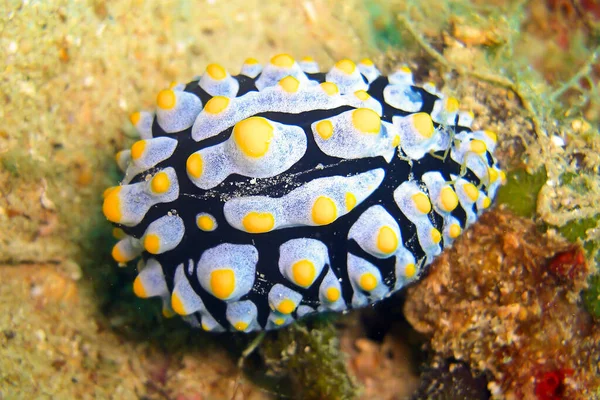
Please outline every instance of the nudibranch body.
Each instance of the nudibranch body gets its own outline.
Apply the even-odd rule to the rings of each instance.
[[[310,57],[298,62],[285,53],[272,58],[264,68],[254,59],[247,59],[238,76],[232,76],[219,64],[210,64],[202,76],[187,84],[175,84],[158,94],[156,112],[136,112],[130,119],[142,138],[129,149],[118,152],[116,159],[125,176],[120,185],[106,190],[103,210],[106,217],[120,228],[121,239],[112,250],[113,258],[122,265],[142,256],[133,288],[138,297],[162,297],[165,316],[179,314],[192,325],[208,331],[250,331],[279,328],[310,314],[367,306],[388,296],[418,278],[426,266],[487,208],[504,177],[493,155],[497,137],[492,131],[471,131],[472,113],[460,111],[457,99],[443,96],[432,84],[415,87],[410,69],[404,66],[389,76],[383,76],[370,60],[337,62],[328,73],[320,73],[317,65]]]

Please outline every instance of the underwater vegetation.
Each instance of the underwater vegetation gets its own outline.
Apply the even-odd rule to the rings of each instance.
[[[505,398],[519,392],[534,398],[598,398],[598,322],[600,282],[598,275],[598,136],[598,2],[538,0],[512,2],[446,1],[348,2],[333,4],[326,1],[280,2],[97,2],[8,1],[0,4],[0,49],[4,62],[1,70],[0,195],[0,305],[0,390],[7,399],[22,393],[36,399],[42,393],[58,397],[81,396],[164,399],[231,398],[275,398],[289,386],[297,398],[387,397],[418,387],[419,371],[424,382],[465,382],[471,373],[484,397]],[[249,53],[263,61],[284,50],[298,58],[309,55],[327,68],[340,59],[371,58],[386,75],[402,64],[410,67],[417,82],[430,82],[478,116],[473,129],[490,129],[501,134],[495,153],[509,181],[497,195],[499,206],[458,239],[457,246],[432,265],[432,274],[403,295],[361,312],[292,326],[267,334],[244,364],[243,373],[235,366],[239,355],[255,337],[192,335],[187,325],[162,316],[161,303],[138,300],[131,287],[135,272],[115,267],[109,253],[115,239],[101,212],[103,189],[120,178],[112,154],[133,144],[134,129],[126,117],[137,109],[150,107],[153,94],[175,79],[191,78],[217,60],[233,72]],[[390,328],[405,308],[412,325]],[[392,343],[405,343],[392,359],[387,356]],[[371,315],[378,329],[366,329],[363,316]],[[525,335],[528,321],[540,330],[538,335]],[[433,303],[433,293],[443,297],[448,308]],[[470,319],[452,312],[451,305],[465,311]],[[301,380],[312,381],[328,377],[307,388]],[[507,235],[496,231],[494,224],[506,228]],[[494,251],[482,255],[482,245]]]

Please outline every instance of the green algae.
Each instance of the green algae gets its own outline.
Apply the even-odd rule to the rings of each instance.
[[[358,385],[347,373],[344,354],[340,352],[340,345],[336,328],[330,323],[322,321],[313,321],[314,325],[312,329],[303,323],[298,323],[277,332],[261,346],[261,352],[270,374],[284,377],[290,382],[293,398],[304,399],[352,399],[358,395]]]
[[[543,167],[533,174],[529,174],[525,169],[518,169],[510,172],[507,176],[507,183],[499,188],[496,199],[498,204],[505,204],[509,210],[518,215],[528,218],[533,218],[536,214],[538,193],[547,180],[546,170]]]

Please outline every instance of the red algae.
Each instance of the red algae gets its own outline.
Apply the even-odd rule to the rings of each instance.
[[[600,384],[600,330],[592,318],[580,305],[580,295],[590,271],[580,249],[549,233],[543,234],[533,222],[502,211],[493,211],[482,216],[480,222],[467,231],[464,236],[432,266],[430,275],[408,292],[404,310],[407,318],[416,330],[431,337],[431,347],[438,358],[452,358],[464,362],[475,372],[487,372],[490,377],[488,386],[493,398],[551,398],[586,399],[595,394]]]

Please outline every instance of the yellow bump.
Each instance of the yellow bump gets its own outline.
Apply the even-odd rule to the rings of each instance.
[[[142,281],[139,275],[135,278],[133,285],[133,290],[136,296],[142,298],[147,298],[148,296],[145,289]]]
[[[300,82],[297,79],[292,76],[287,76],[285,77],[279,81],[279,85],[283,88],[283,90],[289,93],[294,93],[298,91],[299,86]]]
[[[495,132],[488,130],[484,130],[484,132],[494,143],[497,142],[497,134]]]
[[[462,230],[459,224],[452,224],[449,228],[449,234],[450,238],[455,239],[461,234]]]
[[[406,73],[412,73],[411,69],[407,66],[403,66],[399,68],[399,71]]]
[[[356,68],[355,63],[348,59],[342,59],[335,64],[335,67],[343,72],[348,75],[352,74],[355,70]]]
[[[259,117],[251,117],[237,123],[234,127],[233,132],[233,136],[236,143],[243,153],[244,153],[250,157],[257,158],[264,156],[267,152],[271,141],[273,137],[273,127],[265,118]]]
[[[275,318],[273,321],[273,322],[275,325],[280,326],[284,324],[285,320],[286,319],[280,318]]]
[[[277,309],[281,314],[287,314],[285,315],[292,313],[296,307],[295,303],[292,300],[288,299],[284,299],[278,304]]]
[[[361,61],[360,63],[368,67],[370,67],[374,65],[373,61],[371,59],[367,58],[366,58],[362,60]]]
[[[490,183],[495,182],[498,178],[499,175],[497,170],[493,168],[489,168],[488,171],[489,175],[489,179]]]
[[[418,192],[412,196],[412,199],[415,206],[421,213],[426,214],[430,212],[431,210],[431,204],[429,199],[426,194],[422,193],[423,192]]]
[[[452,188],[448,187],[444,187],[440,193],[440,201],[444,211],[449,212],[453,211],[457,207],[458,203],[458,198],[456,194]]]
[[[457,112],[459,108],[459,103],[457,99],[453,97],[446,98],[446,102],[445,106],[446,112],[451,113]]]
[[[117,152],[115,155],[115,160],[118,164],[119,163],[122,156],[125,150],[124,150]]]
[[[370,97],[370,96],[366,91],[362,90],[357,90],[359,91],[355,91],[354,94],[359,100],[363,101],[367,101]]]
[[[399,135],[395,135],[392,142],[392,147],[396,147],[399,146],[400,142],[400,137]]]
[[[314,58],[309,56],[306,56],[302,58],[302,61],[305,62],[314,62]]]
[[[228,298],[234,291],[236,283],[235,280],[235,272],[231,269],[214,269],[210,274],[210,287],[213,295],[219,299],[224,300]]]
[[[163,317],[167,318],[171,318],[175,316],[175,315],[172,310],[168,307],[163,307],[162,312]]]
[[[182,315],[187,315],[183,304],[177,293],[174,292],[171,297],[171,306],[172,308],[177,314]]]
[[[207,72],[208,76],[215,80],[221,80],[225,78],[226,78],[227,74],[226,70],[221,65],[214,63],[213,64],[209,64],[206,69],[206,74]]]
[[[432,228],[431,235],[432,241],[435,243],[439,243],[441,240],[442,236],[440,232],[440,231],[435,228]]]
[[[476,201],[477,200],[479,196],[479,192],[477,188],[471,183],[466,183],[463,185],[463,189],[467,195],[472,201]]]
[[[332,136],[333,132],[333,126],[331,122],[327,120],[323,120],[323,121],[318,122],[315,128],[316,128],[317,133],[323,140],[327,140],[328,139]]]
[[[503,170],[500,170],[499,174],[501,181],[502,184],[505,184],[507,179],[506,174]]]
[[[212,218],[210,216],[206,215],[202,215],[197,218],[197,225],[201,230],[206,231],[210,231],[214,230],[214,222]]]
[[[214,96],[205,105],[204,109],[207,113],[214,114],[219,114],[228,107],[230,101],[229,98],[222,96]]]
[[[160,239],[158,235],[154,234],[150,234],[146,235],[143,242],[145,250],[152,254],[157,254],[160,250]]]
[[[314,281],[316,277],[316,272],[314,264],[309,260],[304,259],[297,262],[292,265],[292,275],[295,283],[300,286],[305,287],[309,287]]]
[[[379,233],[377,235],[377,247],[382,253],[389,254],[394,252],[398,246],[398,237],[392,228],[388,226],[383,226],[379,229]]]
[[[170,186],[170,182],[169,177],[166,172],[159,172],[152,178],[151,183],[151,188],[153,192],[158,193],[164,193],[168,191]]]
[[[113,247],[111,254],[114,260],[119,263],[125,263],[129,261],[129,259],[121,252],[119,247],[118,244]]]
[[[103,212],[106,217],[109,221],[119,223],[122,218],[122,214],[120,208],[120,201],[119,192],[121,191],[121,187],[115,187],[109,192],[103,203]]]
[[[159,92],[157,96],[156,103],[159,108],[165,110],[172,109],[176,104],[176,97],[174,91],[170,89],[164,89]]]
[[[113,228],[112,233],[113,237],[120,240],[121,239],[125,238],[126,236],[125,232],[122,229],[118,228]]]
[[[404,276],[408,278],[409,278],[413,277],[416,273],[416,268],[414,263],[410,263],[406,265],[404,269]]]
[[[141,140],[134,143],[131,148],[131,156],[133,160],[136,160],[142,157],[143,154],[146,147],[146,142],[145,140]]]
[[[270,62],[275,66],[282,68],[288,68],[292,67],[295,61],[289,54],[280,54],[271,58]]]
[[[346,210],[348,211],[352,210],[355,206],[357,202],[357,200],[354,194],[350,192],[347,192],[345,196],[345,200]]]
[[[120,187],[118,186],[113,186],[108,188],[103,191],[103,199],[105,199],[116,189]]]
[[[203,161],[202,156],[198,153],[194,153],[186,160],[186,169],[188,174],[194,178],[198,178],[202,175],[203,169]]]
[[[334,302],[338,300],[340,296],[340,291],[335,287],[329,287],[326,291],[325,296],[328,301],[333,303]]]
[[[318,225],[326,225],[332,223],[337,217],[337,209],[335,204],[331,198],[324,196],[319,196],[313,205],[312,210],[312,218],[314,222]]]
[[[169,89],[171,89],[176,86],[177,86],[177,81],[172,81],[169,85]]]
[[[244,64],[249,65],[253,65],[258,64],[258,60],[256,58],[250,57],[251,58],[247,58],[244,62]]]
[[[211,331],[210,327],[203,322],[201,324],[202,329],[207,332]]]
[[[433,122],[430,115],[426,113],[420,113],[412,114],[412,118],[413,126],[422,137],[427,138],[431,138],[434,132]]]
[[[262,233],[267,232],[273,229],[275,222],[273,214],[266,212],[262,213],[258,212],[250,212],[242,219],[242,223],[246,231],[250,233]]]
[[[361,275],[360,279],[359,284],[362,290],[366,291],[370,291],[376,288],[378,281],[377,283],[377,278],[371,273],[370,272],[366,272]]]
[[[248,327],[248,323],[247,323],[243,321],[238,321],[233,325],[236,330],[239,331],[245,331]]]
[[[133,112],[129,117],[130,121],[134,126],[138,124],[141,118],[141,113],[139,112]]]
[[[485,210],[486,209],[491,205],[491,200],[490,198],[486,196],[483,200],[482,202],[482,206]]]
[[[320,84],[321,88],[330,96],[339,93],[339,90],[336,84],[332,82],[324,82]]]
[[[366,108],[358,108],[352,112],[352,118],[353,126],[358,130],[363,133],[374,134],[379,134],[381,127],[381,120],[378,114],[374,111],[370,109]]]
[[[485,143],[481,140],[480,140],[475,139],[470,142],[470,149],[471,151],[481,155],[485,154],[487,147]]]

